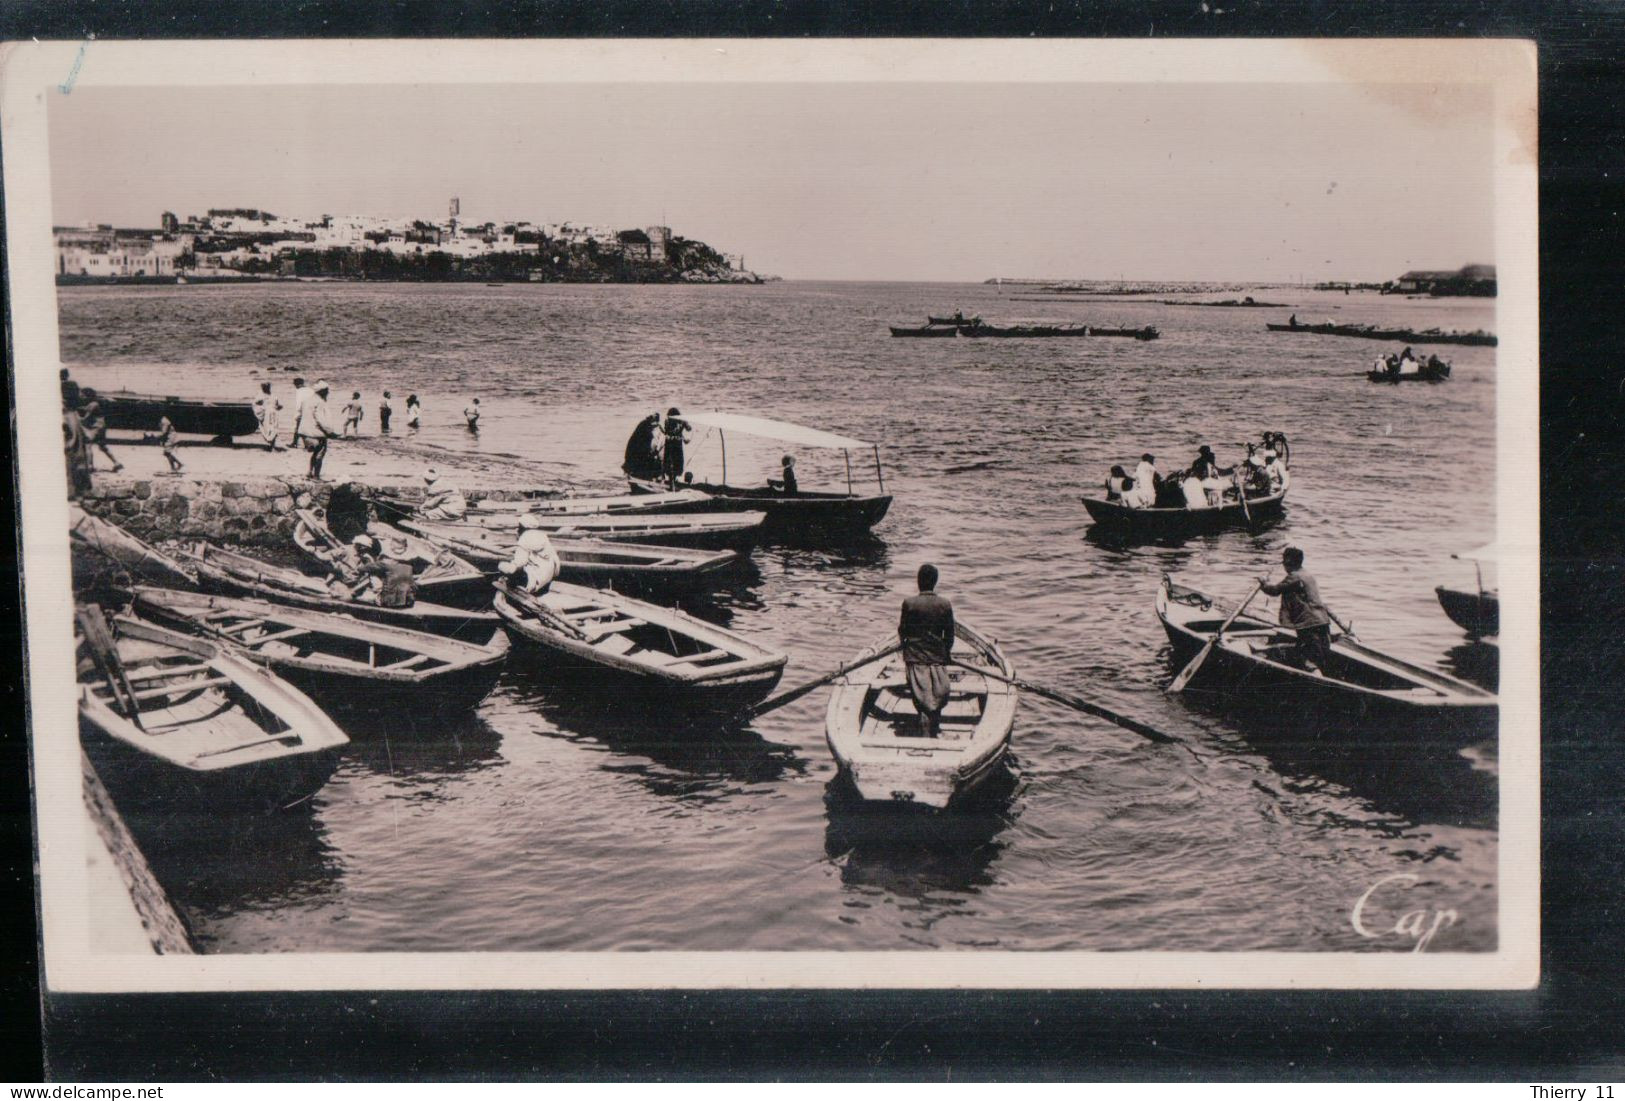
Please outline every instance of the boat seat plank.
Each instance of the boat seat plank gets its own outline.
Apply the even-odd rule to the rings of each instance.
[[[623,632],[647,625],[647,621],[642,619],[629,617],[620,620],[599,624],[591,624],[596,633],[589,641],[596,641],[609,635]]]
[[[595,649],[611,654],[623,655],[628,653],[636,648],[634,643],[623,635],[611,632],[591,642]]]
[[[417,654],[393,663],[377,667],[381,670],[393,670],[398,671],[411,669],[433,660],[429,654]]]
[[[712,649],[693,654],[679,656],[677,660],[681,663],[698,664],[713,662],[719,659],[736,657],[728,651],[720,649]]]
[[[139,701],[193,692],[232,683],[231,678],[224,676],[213,676],[190,681],[179,682],[134,692],[134,698]]]
[[[222,626],[220,629],[226,633],[235,635],[243,633],[256,627],[265,626],[266,621],[261,618],[248,618],[232,624]]]
[[[255,646],[265,643],[278,641],[297,636],[310,633],[308,628],[292,627],[280,631],[245,639],[242,641]]]
[[[133,684],[167,678],[190,675],[206,671],[210,668],[209,664],[205,663],[178,665],[131,672],[127,672],[127,679]]]

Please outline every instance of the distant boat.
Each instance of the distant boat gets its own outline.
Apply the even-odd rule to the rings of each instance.
[[[626,682],[628,688],[651,702],[671,696],[710,707],[736,707],[764,697],[778,681],[788,658],[730,631],[680,612],[616,594],[555,581],[545,592],[535,597],[499,582],[494,606],[509,630],[519,638]]]
[[[1017,689],[1007,682],[1015,674],[996,644],[962,624],[957,624],[954,658],[998,676],[956,666],[949,668],[950,690],[938,737],[919,737],[919,716],[907,684],[905,662],[895,653],[864,666],[838,681],[831,694],[826,717],[826,738],[838,765],[862,799],[941,809],[968,795],[990,777],[1007,753],[1018,699]],[[859,655],[858,661],[896,641],[890,635]]]
[[[1265,496],[1248,496],[1245,510],[1239,501],[1206,508],[1166,507],[1136,508],[1102,498],[1083,497],[1082,502],[1094,523],[1101,528],[1141,537],[1175,537],[1217,531],[1232,528],[1256,528],[1281,518],[1286,492],[1286,488]]]
[[[1107,327],[1074,324],[1054,325],[1029,325],[997,326],[983,323],[958,329],[959,336],[977,338],[1052,338],[1123,337],[1144,341],[1157,340],[1161,333],[1154,325],[1135,328]]]
[[[1431,356],[1428,361],[1418,364],[1409,370],[1390,368],[1386,360],[1378,359],[1371,370],[1367,372],[1368,380],[1375,383],[1397,383],[1410,381],[1445,382],[1451,375],[1451,364]]]
[[[910,327],[888,326],[892,337],[936,338],[951,338],[958,335],[957,329],[953,327],[944,327],[934,324],[921,327]]]
[[[116,617],[109,626],[98,605],[80,608],[79,715],[84,747],[121,798],[182,805],[196,802],[243,809],[281,806],[306,798],[324,785],[337,766],[339,750],[350,740],[314,702],[286,681],[214,642],[169,631],[127,616]]]
[[[472,708],[493,689],[511,648],[506,633],[495,626],[487,643],[479,644],[356,619],[345,614],[291,608],[264,601],[174,591],[142,586],[133,589],[135,612],[146,619],[230,646],[254,663],[265,666],[327,706],[341,710],[400,714],[401,709],[441,713]]]
[[[258,431],[258,421],[250,402],[230,402],[135,393],[130,391],[98,391],[97,399],[109,429],[158,432],[161,419],[167,416],[178,433],[205,435],[218,438],[252,434]]]
[[[1473,561],[1478,582],[1474,591],[1440,585],[1434,591],[1447,616],[1473,638],[1499,635],[1499,601],[1497,588],[1485,586],[1482,562],[1497,559],[1497,548],[1491,545],[1472,552],[1453,554],[1454,558]]]
[[[721,484],[703,482],[684,483],[685,487],[710,495],[721,509],[762,511],[771,527],[782,534],[807,535],[852,534],[869,530],[885,517],[893,498],[886,494],[878,444],[786,422],[725,412],[702,412],[681,417],[690,424],[716,430],[721,456]],[[766,485],[740,486],[727,483],[726,435],[729,431],[816,449],[839,450],[846,455],[847,492],[798,489],[793,495]],[[851,472],[852,451],[870,451],[873,455],[878,493],[862,495],[855,490]],[[666,486],[658,481],[628,479],[634,493],[662,492]]]
[[[1265,323],[1268,331],[1341,336],[1421,344],[1454,344],[1478,346],[1497,346],[1496,334],[1483,331],[1463,332],[1443,332],[1437,329],[1417,330],[1398,328],[1384,328],[1363,324],[1338,324],[1330,322],[1315,324],[1293,323],[1290,319],[1288,323]]]
[[[942,326],[977,325],[981,323],[981,318],[977,316],[967,318],[961,313],[956,312],[953,316],[940,317],[928,315],[929,324],[935,326]]]

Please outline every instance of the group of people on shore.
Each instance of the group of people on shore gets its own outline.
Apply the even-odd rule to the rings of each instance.
[[[1131,476],[1122,465],[1113,465],[1106,480],[1107,501],[1130,508],[1213,508],[1240,501],[1243,491],[1250,498],[1281,493],[1290,485],[1290,448],[1283,433],[1265,431],[1260,443],[1246,443],[1247,455],[1232,466],[1220,465],[1211,446],[1203,444],[1190,467],[1164,475],[1157,469],[1154,455],[1145,453]]]
[[[329,403],[330,385],[323,379],[309,385],[302,376],[292,380],[295,387],[292,446],[303,447],[310,455],[309,476],[319,481],[329,439],[360,436],[365,408],[360,391],[352,391],[351,398],[341,409],[342,419],[336,431]],[[261,438],[271,451],[281,451],[280,435],[282,403],[273,393],[272,382],[260,383],[260,391],[252,403]],[[392,391],[382,393],[377,411],[380,435],[391,434],[394,411]],[[421,403],[415,392],[406,399],[405,408],[407,428],[415,432],[420,425]]]
[[[625,448],[622,469],[630,478],[646,481],[661,481],[674,491],[680,483],[692,482],[693,474],[686,471],[685,445],[692,440],[692,426],[683,419],[679,408],[672,406],[663,420],[659,413],[652,413],[637,424],[628,439]],[[799,490],[794,456],[784,455],[781,460],[781,470],[778,478],[768,479],[768,487],[786,495],[795,495]]]

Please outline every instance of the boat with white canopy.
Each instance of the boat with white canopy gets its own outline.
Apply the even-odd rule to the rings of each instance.
[[[879,522],[887,513],[893,497],[886,493],[878,443],[775,420],[735,413],[702,412],[682,414],[681,419],[694,427],[715,430],[722,456],[721,483],[699,482],[685,483],[683,487],[709,494],[720,508],[765,511],[768,525],[781,530],[865,531]],[[731,432],[810,448],[841,451],[846,458],[846,492],[805,490],[788,493],[765,485],[756,487],[728,484],[726,435]],[[872,454],[877,493],[863,495],[854,485],[852,452]],[[629,479],[634,493],[666,492],[667,486],[655,480]]]

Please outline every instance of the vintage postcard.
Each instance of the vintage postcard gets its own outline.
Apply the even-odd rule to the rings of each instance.
[[[398,988],[1103,987],[1524,988],[1538,981],[1539,804],[1535,47],[1522,41],[629,41],[11,42],[3,52],[4,197],[45,981],[51,992]]]

